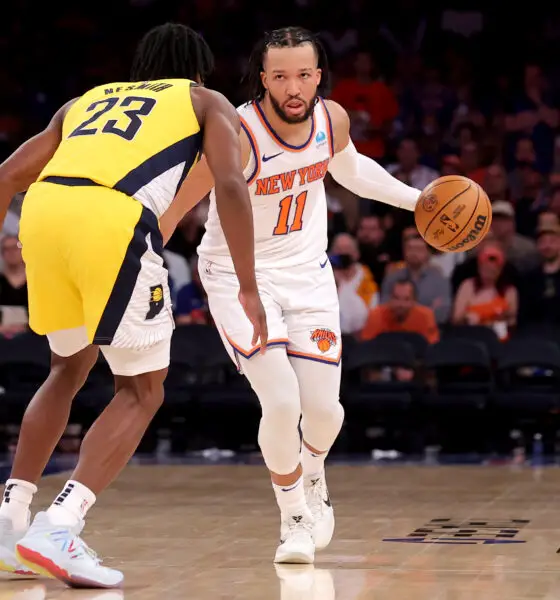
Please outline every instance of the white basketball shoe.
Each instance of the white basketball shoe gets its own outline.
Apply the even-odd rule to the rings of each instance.
[[[282,515],[281,530],[281,542],[277,549],[274,561],[276,563],[301,564],[310,564],[314,563],[315,546],[313,538],[313,519],[310,511],[307,508],[302,514],[296,515]]]
[[[47,576],[57,578],[71,587],[80,588],[111,588],[121,586],[124,577],[121,572],[104,566],[96,555],[79,536],[83,527],[84,523],[79,523],[76,527],[58,526],[51,523],[46,512],[42,512],[37,514],[27,533],[16,545],[16,555],[19,561],[37,572]]]
[[[306,500],[314,519],[315,523],[313,533],[316,549],[321,550],[327,547],[331,541],[333,536],[335,525],[334,513],[326,482],[325,471],[324,469],[320,476],[305,478],[304,484],[305,490]]]
[[[16,543],[25,535],[25,531],[19,532],[14,531],[12,525],[12,521],[5,517],[0,517],[0,571],[2,572],[29,578],[37,577],[39,575],[20,562],[16,556]]]

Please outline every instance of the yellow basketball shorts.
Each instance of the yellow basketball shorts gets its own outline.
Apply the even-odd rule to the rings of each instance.
[[[27,273],[30,327],[40,335],[82,327],[86,330],[89,343],[141,350],[171,337],[173,329],[173,318],[168,282],[168,273],[163,263],[163,246],[156,216],[134,199],[114,190],[83,180],[57,177],[33,184],[25,197],[20,226],[20,238]]]

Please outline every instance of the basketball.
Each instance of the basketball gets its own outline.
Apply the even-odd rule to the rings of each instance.
[[[423,190],[415,208],[415,223],[420,234],[429,245],[442,252],[463,252],[471,249],[480,243],[489,230],[492,219],[492,211],[491,204],[485,191],[475,182],[465,177],[456,175],[451,175],[437,178]]]

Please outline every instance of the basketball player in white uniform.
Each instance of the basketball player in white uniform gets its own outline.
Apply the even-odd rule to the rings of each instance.
[[[344,412],[339,400],[341,345],[337,291],[327,252],[327,209],[323,179],[328,170],[338,182],[360,196],[374,199],[413,211],[420,192],[395,179],[372,160],[358,154],[349,137],[349,118],[344,109],[334,102],[317,97],[328,76],[324,51],[309,32],[299,28],[284,28],[267,35],[254,52],[249,65],[254,100],[238,108],[242,123],[243,162],[253,206],[257,281],[267,316],[269,339],[266,354],[251,343],[252,328],[237,300],[237,282],[212,193],[206,232],[199,249],[200,277],[208,295],[210,309],[230,356],[250,382],[263,407],[258,441],[271,478],[281,514],[281,542],[274,561],[312,563],[315,551],[329,544],[334,530],[334,516],[325,480],[324,461],[341,428]],[[184,188],[186,205],[208,192],[210,176],[202,161]],[[181,216],[168,214],[161,222],[162,231],[170,230]],[[298,432],[300,414],[303,445]]]

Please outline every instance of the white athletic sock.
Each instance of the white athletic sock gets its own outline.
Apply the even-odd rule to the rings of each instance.
[[[283,516],[298,515],[306,513],[308,509],[306,502],[303,482],[303,478],[301,476],[298,480],[292,484],[288,485],[279,485],[272,483],[278,505]]]
[[[67,526],[71,527],[76,525],[85,518],[88,511],[95,502],[96,498],[95,494],[85,486],[77,481],[69,480],[65,485],[61,492],[47,511],[50,520],[54,525]]]
[[[302,464],[304,476],[307,479],[314,478],[321,475],[323,473],[325,460],[328,452],[316,453],[310,450],[304,443],[302,446]]]
[[[24,531],[29,527],[31,514],[29,509],[33,496],[37,491],[37,486],[29,482],[17,479],[9,479],[6,483],[2,502],[0,506],[0,515],[11,519],[13,527],[15,531]]]

